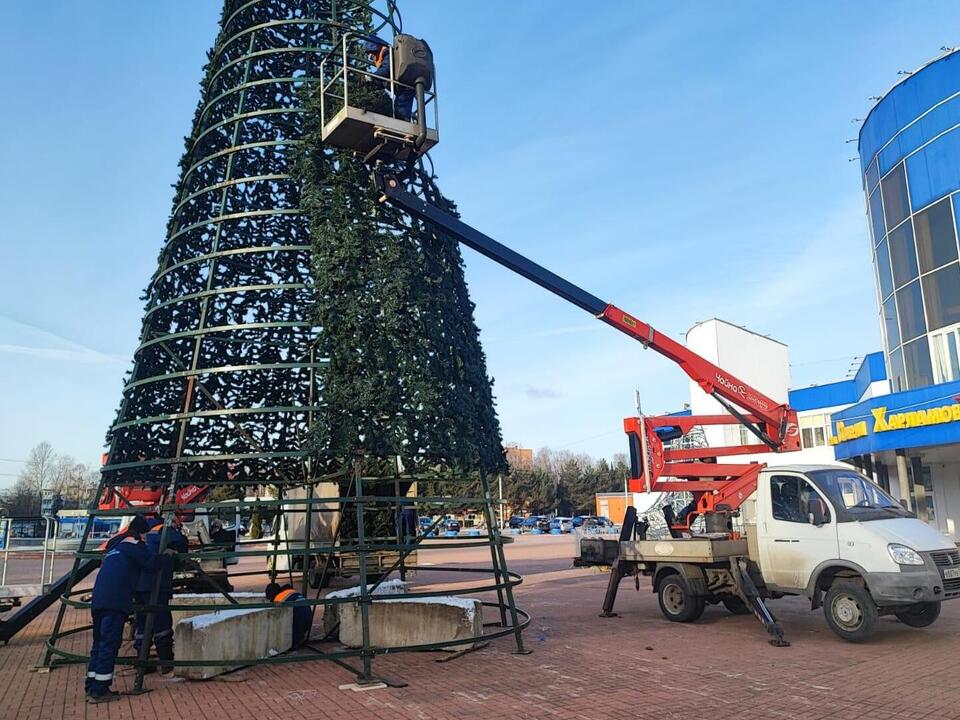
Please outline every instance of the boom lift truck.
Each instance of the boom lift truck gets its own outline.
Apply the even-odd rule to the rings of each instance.
[[[627,575],[650,577],[665,618],[682,623],[698,619],[707,603],[722,603],[735,614],[752,613],[766,626],[772,645],[787,646],[781,628],[763,600],[790,595],[806,595],[813,609],[823,606],[829,628],[849,642],[869,638],[880,615],[893,614],[910,627],[925,627],[938,618],[941,600],[960,597],[960,553],[952,541],[908,512],[867,478],[849,469],[831,466],[788,466],[771,469],[758,462],[718,462],[725,457],[800,450],[800,439],[796,412],[703,358],[636,317],[587,292],[416,196],[406,188],[406,176],[424,152],[439,141],[436,129],[427,126],[428,108],[436,118],[433,57],[425,41],[398,34],[390,54],[389,92],[395,96],[398,87],[415,88],[417,101],[414,123],[386,117],[348,106],[350,85],[371,74],[351,60],[350,45],[365,38],[347,33],[325,60],[323,94],[333,93],[343,107],[329,115],[321,104],[323,139],[330,145],[353,151],[372,165],[372,179],[380,202],[391,204],[560,297],[678,364],[705,392],[717,400],[730,415],[634,417],[623,420],[631,455],[631,492],[690,492],[694,501],[677,517],[665,510],[671,538],[646,540],[647,523],[638,520],[635,508],[628,509],[618,541],[597,540],[596,561],[613,566],[601,616],[611,617],[620,580]],[[759,442],[731,447],[674,449],[664,445],[702,425],[742,424]],[[691,525],[702,517],[703,531],[695,533]],[[743,506],[744,522],[734,529]]]

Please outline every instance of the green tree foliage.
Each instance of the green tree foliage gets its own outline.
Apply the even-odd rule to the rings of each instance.
[[[596,493],[623,491],[623,482],[630,474],[625,455],[615,455],[612,463],[604,459],[596,460],[585,455],[543,448],[535,454],[533,466],[528,468],[514,468],[503,481],[503,490],[506,502],[514,513],[571,515],[580,514],[592,514],[596,511],[594,497]]]
[[[432,468],[461,472],[505,469],[500,431],[484,357],[464,277],[458,243],[391,207],[376,202],[367,167],[350,153],[332,150],[321,143],[319,97],[309,97],[310,119],[296,170],[302,185],[302,205],[310,217],[315,293],[314,320],[319,330],[317,353],[330,362],[323,375],[323,412],[315,413],[310,446],[321,473],[348,469],[358,452],[383,466],[374,474],[390,476],[397,456],[408,471]],[[369,105],[384,102],[384,92],[373,82],[351,90],[351,104]],[[427,200],[454,212],[454,206],[436,191],[433,180],[420,170],[417,177]]]

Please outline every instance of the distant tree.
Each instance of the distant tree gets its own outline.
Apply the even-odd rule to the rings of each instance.
[[[58,461],[57,456],[51,444],[46,441],[42,441],[32,448],[24,467],[21,471],[19,479],[29,486],[32,493],[39,497],[46,491],[51,490],[58,471],[57,465]]]
[[[605,459],[596,460],[587,455],[541,447],[534,455],[533,467],[529,469],[513,469],[504,482],[505,499],[515,512],[524,512],[532,514],[555,514],[563,516],[594,513],[595,507],[595,497],[596,493],[623,491],[624,482],[629,476],[629,467],[625,455],[616,454],[611,462]]]
[[[0,501],[11,515],[29,516],[40,514],[43,494],[60,493],[64,509],[85,507],[91,501],[99,483],[99,470],[77,461],[71,456],[57,454],[49,442],[44,441],[32,448],[25,464],[13,486],[0,493]]]
[[[40,511],[41,498],[36,492],[34,487],[30,481],[22,477],[16,480],[12,486],[0,492],[0,505],[4,510],[7,516],[14,517],[27,517],[39,515]]]

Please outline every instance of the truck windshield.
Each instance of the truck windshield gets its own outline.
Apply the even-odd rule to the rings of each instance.
[[[895,500],[876,485],[863,476],[851,470],[839,468],[811,471],[806,473],[837,505],[851,511],[884,510],[892,515],[901,516],[910,515]]]

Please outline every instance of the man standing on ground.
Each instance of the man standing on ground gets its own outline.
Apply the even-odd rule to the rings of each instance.
[[[151,556],[143,542],[148,526],[143,516],[137,514],[131,521],[121,539],[109,549],[104,556],[95,581],[91,605],[93,633],[93,641],[85,686],[87,701],[93,703],[109,702],[117,697],[117,693],[110,690],[116,658],[122,641],[123,627],[130,613],[135,588],[142,572],[156,572],[171,562],[169,556],[174,550],[167,550],[163,556]]]
[[[173,593],[173,566],[172,561],[159,571],[160,577],[160,586],[154,613],[152,643],[161,662],[160,672],[164,674],[172,672],[174,660],[172,615],[168,606]],[[158,573],[144,571],[140,575],[136,588],[135,599],[138,605],[149,606]],[[146,536],[145,545],[151,556],[159,556],[160,542],[164,525],[163,520],[159,518],[154,518],[148,521],[152,526]],[[180,530],[178,521],[174,519],[168,530],[167,539],[167,549],[184,554],[188,552],[188,541]],[[142,643],[148,612],[141,611],[136,614],[135,639],[134,647],[139,651]]]

